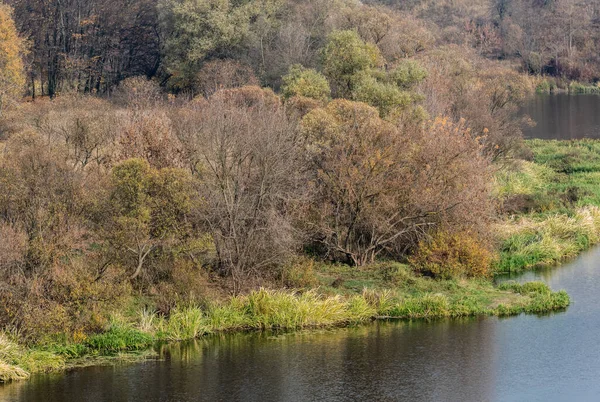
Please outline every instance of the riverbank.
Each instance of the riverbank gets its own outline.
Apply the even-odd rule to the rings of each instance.
[[[114,315],[105,333],[93,335],[78,343],[50,343],[29,348],[19,345],[16,337],[9,334],[0,335],[0,381],[25,379],[32,373],[62,370],[77,366],[103,363],[108,360],[143,359],[153,356],[149,351],[155,342],[187,340],[217,333],[273,329],[290,330],[310,328],[321,328],[363,324],[379,319],[428,319],[482,315],[504,316],[525,313],[542,313],[566,308],[570,301],[565,291],[553,292],[543,283],[493,285],[491,281],[485,279],[439,280],[418,276],[408,266],[395,263],[382,263],[358,269],[340,265],[323,266],[313,274],[321,286],[301,291],[261,289],[220,302],[209,303],[203,307],[193,306],[176,308],[168,318],[143,310],[132,316]]]
[[[513,168],[503,171],[497,175],[497,196],[501,202],[505,218],[497,227],[501,242],[499,262],[494,266],[497,273],[518,272],[540,266],[554,265],[576,256],[583,251],[600,242],[600,140],[585,140],[565,141],[531,140],[526,142],[532,153],[531,161],[518,161]]]
[[[557,93],[578,94],[600,94],[600,86],[576,81],[571,81],[558,78],[546,77],[537,79],[535,87],[536,92],[542,94],[553,94]]]
[[[434,279],[416,273],[414,267],[394,262],[383,262],[360,268],[337,264],[328,264],[306,259],[299,262],[281,278],[281,282],[234,297],[206,297],[196,303],[177,307],[167,316],[157,314],[147,300],[132,299],[131,306],[113,315],[104,332],[97,334],[80,334],[77,341],[50,339],[27,346],[21,345],[19,333],[5,333],[0,336],[0,382],[27,378],[31,373],[63,370],[72,367],[117,361],[153,358],[152,347],[156,342],[187,340],[217,333],[276,329],[289,330],[356,325],[379,319],[430,319],[484,315],[502,316],[526,313],[543,313],[566,308],[570,303],[569,297],[564,291],[554,292],[542,283],[494,285],[490,279]],[[532,153],[528,161],[522,160],[496,174],[496,195],[500,202],[502,217],[496,228],[499,242],[498,255],[493,264],[494,273],[518,272],[542,265],[553,265],[572,257],[600,241],[600,141],[549,141],[534,140],[526,142]]]

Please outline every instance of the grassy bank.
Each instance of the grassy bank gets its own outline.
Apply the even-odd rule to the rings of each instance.
[[[60,370],[75,366],[95,364],[109,360],[143,359],[152,356],[152,347],[156,342],[186,340],[224,332],[264,330],[290,330],[355,325],[378,319],[431,319],[480,315],[501,316],[525,313],[542,313],[563,309],[569,305],[569,297],[564,291],[554,292],[542,283],[515,284],[509,282],[496,287],[489,279],[435,279],[420,275],[410,266],[392,262],[383,262],[360,268],[337,264],[327,264],[305,259],[286,270],[279,284],[272,284],[273,289],[259,289],[240,296],[226,298],[205,297],[195,303],[184,304],[172,310],[168,316],[158,314],[151,308],[138,306],[153,306],[148,300],[132,300],[131,307],[114,314],[103,332],[90,335],[81,334],[77,342],[51,339],[27,346],[21,345],[18,332],[0,334],[0,382],[27,378],[31,373]],[[498,257],[494,264],[495,272],[516,272],[542,265],[552,265],[574,256],[600,241],[600,141],[545,141],[536,140],[526,142],[532,151],[531,161],[517,161],[512,168],[499,171],[496,178],[496,197],[500,200],[503,217],[497,225],[499,244]]]
[[[507,218],[497,227],[502,242],[499,261],[496,265],[496,272],[515,272],[541,265],[552,265],[573,257],[600,241],[600,141],[590,140],[566,141],[554,141],[532,140],[527,143],[533,153],[533,161],[521,161],[511,170],[501,172],[497,176],[497,195],[502,200]]]
[[[49,343],[29,348],[18,345],[16,337],[9,334],[0,335],[0,381],[7,381],[27,378],[30,373],[63,369],[86,362],[94,362],[103,357],[121,358],[144,357],[141,352],[148,350],[155,342],[185,340],[222,332],[274,329],[288,330],[352,325],[366,323],[376,319],[427,319],[481,315],[502,316],[523,313],[539,313],[566,308],[570,299],[564,291],[552,292],[545,284],[535,283],[523,286],[512,284],[496,287],[488,280],[439,280],[418,276],[408,266],[395,263],[383,263],[360,269],[339,265],[325,265],[312,272],[319,287],[300,290],[258,290],[220,302],[206,302],[202,307],[198,305],[177,308],[166,318],[146,309],[129,316],[115,315],[104,333],[93,335],[78,343]]]
[[[542,94],[560,93],[579,94],[600,94],[600,87],[597,85],[572,81],[556,78],[540,78],[536,84],[536,92]]]

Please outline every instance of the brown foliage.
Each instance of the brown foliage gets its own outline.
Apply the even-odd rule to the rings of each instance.
[[[128,111],[123,128],[118,139],[119,147],[119,153],[116,160],[124,160],[132,158],[141,158],[147,160],[152,166],[157,168],[172,167],[181,167],[184,165],[182,145],[176,135],[173,131],[170,119],[164,111],[155,109],[148,110]]]
[[[463,125],[454,125],[446,120],[436,120],[422,129],[402,130],[380,119],[376,110],[364,104],[337,99],[323,109],[317,109],[304,116],[303,123],[311,165],[309,169],[314,187],[314,194],[305,223],[314,240],[324,245],[327,256],[360,265],[371,262],[381,253],[403,255],[424,234],[442,225],[480,229],[492,212],[489,196],[489,161],[481,155],[481,145]]]
[[[423,56],[421,60],[430,74],[420,88],[425,96],[425,108],[434,116],[448,115],[456,122],[464,118],[475,136],[481,137],[486,153],[494,158],[512,156],[522,148],[522,129],[526,124],[530,124],[530,120],[519,115],[520,106],[533,92],[532,85],[527,78],[505,67],[496,65],[484,60],[466,47],[450,46],[437,49]]]
[[[179,133],[195,164],[195,168],[201,183],[201,194],[206,202],[206,208],[198,218],[212,235],[215,244],[219,266],[239,283],[241,276],[252,272],[257,274],[281,263],[293,249],[295,239],[287,211],[294,193],[300,186],[296,180],[298,169],[298,135],[294,123],[288,119],[277,97],[270,91],[254,87],[221,91],[212,97],[201,115],[190,113],[184,116],[187,121],[179,126]]]
[[[436,233],[430,238],[420,242],[415,255],[410,258],[411,263],[422,273],[436,277],[447,279],[463,277],[484,277],[489,275],[494,255],[477,237],[467,232],[452,233],[441,231]]]
[[[110,312],[121,305],[129,293],[129,283],[125,279],[121,270],[115,267],[99,278],[95,269],[85,262],[75,257],[67,262],[56,264],[44,273],[28,278],[21,275],[15,275],[0,281],[0,326],[12,325],[18,328],[23,337],[29,340],[39,340],[43,337],[48,338],[58,335],[79,341],[84,334],[101,330],[106,325]]]
[[[216,92],[221,90],[241,87],[246,86],[258,86],[259,82],[251,67],[234,60],[228,59],[214,60],[206,63],[198,73],[195,78],[195,91],[205,97],[209,97]]]

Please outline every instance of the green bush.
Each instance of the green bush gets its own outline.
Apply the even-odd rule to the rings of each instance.
[[[107,332],[91,336],[85,343],[89,348],[104,354],[113,354],[124,351],[134,351],[147,349],[153,342],[153,336],[133,328],[119,324],[113,324]]]

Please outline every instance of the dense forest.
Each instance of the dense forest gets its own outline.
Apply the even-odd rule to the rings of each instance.
[[[235,66],[253,74],[263,86],[280,89],[282,77],[292,64],[300,64],[308,68],[320,68],[320,53],[330,33],[337,30],[355,30],[361,39],[379,47],[384,64],[392,65],[399,60],[424,54],[439,46],[458,46],[490,60],[507,60],[524,72],[590,82],[600,79],[598,68],[600,4],[593,0],[499,0],[451,1],[447,0],[369,1],[366,5],[350,0],[323,1],[265,0],[110,1],[106,0],[62,1],[10,0],[19,34],[28,42],[27,67],[28,90],[31,96],[54,95],[63,92],[109,92],[125,78],[143,75],[157,80],[163,87],[175,92],[206,93],[203,75],[209,75],[218,67],[210,61],[236,61]]]
[[[532,122],[518,115],[520,104],[537,88],[577,80],[591,88],[600,77],[598,16],[600,2],[581,0],[374,1],[330,0],[44,0],[10,0],[0,7],[0,327],[15,329],[21,339],[31,342],[60,338],[75,342],[106,329],[112,311],[145,306],[166,317],[182,304],[205,306],[208,300],[241,294],[261,286],[296,288],[315,285],[314,266],[321,264],[366,269],[384,260],[408,264],[415,276],[442,279],[489,277],[498,258],[499,240],[491,225],[522,198],[500,200],[493,186],[496,173],[532,156],[522,139],[521,129]]]

